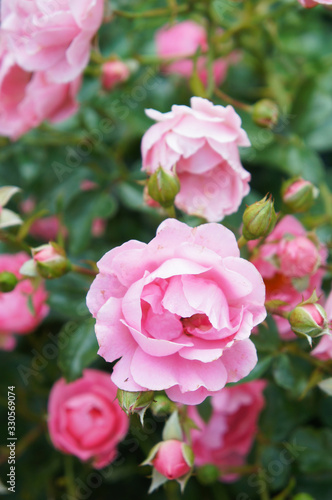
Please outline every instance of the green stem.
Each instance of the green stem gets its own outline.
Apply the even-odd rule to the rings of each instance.
[[[84,275],[86,275],[94,277],[98,274],[97,271],[80,266],[73,264],[72,263],[71,270],[73,272],[75,272]]]
[[[76,492],[75,480],[73,462],[73,457],[69,455],[64,457],[65,474],[66,478],[66,487],[68,495],[71,499],[77,499]]]
[[[228,95],[216,87],[214,90],[215,95],[221,99],[226,102],[226,103],[250,113],[252,112],[253,106],[250,105],[237,100]]]
[[[185,5],[179,6],[175,5],[170,8],[160,8],[146,11],[142,12],[130,12],[118,10],[113,10],[112,13],[113,16],[122,17],[128,19],[141,19],[159,17],[163,17],[171,15],[171,16],[177,14],[186,12],[189,10],[189,6]]]
[[[248,242],[248,240],[246,240],[242,234],[241,236],[238,240],[237,242],[238,246],[240,249],[245,246]]]

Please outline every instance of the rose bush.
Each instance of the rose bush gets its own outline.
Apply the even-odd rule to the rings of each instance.
[[[258,419],[265,402],[262,394],[267,382],[261,380],[257,380],[243,384],[223,389],[220,393],[211,398],[212,413],[207,423],[203,421],[195,407],[190,407],[189,414],[199,428],[191,431],[193,449],[195,457],[195,465],[200,466],[208,464],[213,464],[222,470],[243,465],[253,443],[258,427]],[[220,476],[223,481],[231,481],[237,478],[237,474],[227,473]]]
[[[7,41],[11,52],[17,64],[26,71],[31,72],[40,71],[47,72],[48,81],[60,83],[67,83],[76,79],[82,72],[89,61],[91,41],[102,22],[104,4],[103,0],[63,0],[54,3],[46,2],[27,2],[23,0],[3,0],[1,6],[2,34]]]
[[[48,426],[51,439],[55,447],[62,451],[76,456],[83,461],[92,460],[95,468],[102,468],[114,460],[117,452],[116,447],[127,433],[129,425],[128,418],[119,406],[116,400],[116,388],[107,373],[91,369],[85,369],[82,377],[67,385],[64,379],[57,380],[50,393],[48,407]]]
[[[263,320],[266,314],[264,306],[265,289],[260,275],[252,264],[241,258],[234,234],[224,227],[216,224],[206,224],[193,229],[175,220],[168,219],[159,226],[156,237],[147,245],[133,240],[107,253],[98,263],[100,273],[93,283],[87,296],[87,304],[96,321],[96,333],[100,348],[98,353],[110,362],[122,357],[115,366],[112,376],[113,382],[121,389],[129,391],[154,390],[166,390],[167,395],[174,401],[190,404],[196,404],[223,388],[226,383],[237,381],[249,373],[256,364],[256,350],[249,338],[252,328]]]
[[[276,226],[261,246],[256,248],[257,240],[250,242],[248,246],[253,252],[251,260],[263,277],[266,288],[266,301],[282,301],[280,308],[283,311],[290,311],[304,299],[309,298],[315,289],[319,296],[322,292],[321,287],[324,270],[318,267],[326,262],[327,252],[326,247],[318,241],[311,240],[302,224],[294,216],[285,216]],[[284,339],[291,339],[296,337],[290,329],[288,320],[279,316],[275,316],[275,320],[278,326],[280,333]]]
[[[26,334],[32,332],[48,314],[49,308],[46,303],[47,295],[43,282],[39,283],[37,287],[28,279],[23,279],[19,271],[22,266],[30,257],[25,253],[21,252],[16,254],[0,254],[0,272],[6,272],[13,273],[18,279],[22,279],[16,286],[13,291],[6,293],[0,293],[0,329],[1,343],[2,347],[9,349],[14,348],[15,344],[14,334]],[[31,300],[31,306],[28,305]]]
[[[242,167],[239,155],[238,146],[250,146],[247,135],[241,127],[241,122],[240,118],[231,106],[214,106],[210,101],[194,96],[191,100],[191,107],[174,105],[171,112],[163,114],[151,109],[146,111],[147,115],[158,122],[149,129],[142,138],[142,169],[149,174],[154,173],[160,166],[169,171],[175,166],[181,184],[181,188],[175,199],[175,205],[186,213],[201,216],[211,222],[222,220],[225,215],[236,212],[243,198],[249,191],[250,174]]]

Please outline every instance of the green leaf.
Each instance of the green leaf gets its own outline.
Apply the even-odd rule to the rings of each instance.
[[[83,369],[90,365],[97,358],[98,345],[94,329],[94,320],[91,317],[79,325],[76,325],[71,322],[66,324],[59,334],[59,353],[58,364],[64,376],[68,382],[70,382],[80,377],[82,374]]]
[[[301,472],[312,474],[332,470],[332,430],[327,428],[317,429],[309,427],[297,429],[292,436],[292,440],[296,443],[299,450],[297,461]]]
[[[309,380],[311,373],[310,365],[305,361],[295,356],[281,354],[275,359],[273,367],[273,375],[276,383],[281,387],[290,391],[295,396],[300,396],[305,389]]]

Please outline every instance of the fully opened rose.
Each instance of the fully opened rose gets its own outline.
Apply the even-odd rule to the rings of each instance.
[[[156,237],[148,244],[133,240],[108,252],[98,263],[99,272],[88,293],[87,304],[96,321],[96,333],[100,348],[98,353],[110,362],[117,360],[111,379],[120,389],[128,391],[165,390],[171,400],[187,404],[197,404],[224,387],[226,383],[238,381],[249,373],[257,362],[256,349],[249,338],[252,328],[264,320],[266,313],[264,305],[265,289],[262,278],[253,264],[241,258],[235,237],[231,231],[220,225],[212,223],[193,228],[170,218],[159,226]]]
[[[213,105],[210,101],[195,96],[191,100],[191,107],[173,105],[172,111],[164,114],[152,109],[146,110],[146,114],[157,122],[144,134],[142,142],[142,156],[143,162],[142,169],[152,175],[160,166],[167,170],[171,170],[175,167],[181,185],[180,192],[176,195],[175,204],[178,208],[189,214],[201,216],[211,222],[221,221],[226,215],[236,212],[240,205],[243,198],[249,191],[250,174],[241,165],[238,146],[251,146],[246,133],[241,127],[241,119],[231,106],[224,107],[219,105]]]

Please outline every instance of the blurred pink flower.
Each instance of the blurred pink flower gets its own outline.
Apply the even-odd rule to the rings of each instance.
[[[75,455],[83,461],[92,459],[94,467],[98,469],[107,465],[115,459],[117,452],[116,448],[119,442],[123,440],[128,431],[129,423],[128,418],[118,404],[116,397],[117,388],[112,382],[109,374],[97,370],[85,369],[81,378],[67,384],[64,379],[57,380],[50,393],[48,407],[48,426],[51,439],[55,447],[65,453]]]
[[[243,465],[253,443],[257,432],[259,415],[264,405],[263,391],[266,385],[264,380],[256,380],[244,384],[226,388],[211,398],[212,414],[207,423],[201,418],[196,407],[189,407],[189,415],[200,429],[191,431],[193,449],[195,457],[195,465],[200,466],[211,463],[221,469],[226,469]],[[232,481],[237,479],[237,474],[228,473],[220,476],[222,481]]]
[[[15,140],[31,129],[40,125],[45,119],[54,123],[65,120],[76,112],[78,108],[76,96],[80,86],[80,78],[77,78],[70,83],[60,84],[50,82],[46,74],[42,72],[32,73],[27,72],[16,64],[12,55],[2,44],[0,48],[0,134]]]
[[[217,392],[228,382],[238,381],[249,373],[257,362],[256,350],[249,338],[252,328],[264,320],[266,313],[264,305],[265,289],[261,276],[251,263],[241,258],[235,237],[231,231],[218,224],[207,224],[192,228],[174,219],[167,219],[158,228],[156,237],[148,244],[133,240],[108,252],[98,263],[99,273],[92,284],[87,296],[87,304],[96,321],[96,333],[100,348],[98,353],[110,362],[120,359],[113,369],[112,380],[120,389],[128,391],[165,390],[171,400],[187,404],[198,404],[208,396]]]
[[[204,27],[191,20],[187,20],[171,26],[166,26],[157,31],[155,38],[156,43],[157,55],[162,59],[169,59],[179,57],[193,56],[199,49],[203,52],[208,51],[208,43],[206,31]],[[194,69],[194,62],[190,59],[184,59],[167,64],[164,64],[164,73],[172,73],[181,75],[189,79],[193,73]],[[228,66],[228,58],[220,59],[213,62],[213,70],[215,83],[218,85],[223,81],[226,75]],[[207,57],[203,55],[197,59],[197,73],[203,84],[207,85]]]
[[[71,82],[79,77],[88,63],[90,55],[91,41],[102,23],[104,0],[63,0],[55,2],[16,0],[2,0],[2,35],[6,38],[15,61],[22,69],[28,72],[47,72],[47,78],[48,82],[65,83]]]
[[[177,175],[181,184],[181,188],[175,199],[175,205],[188,214],[201,216],[211,222],[222,220],[225,215],[231,214],[237,211],[243,198],[249,191],[250,174],[241,165],[238,146],[251,146],[246,133],[241,127],[241,119],[231,106],[224,107],[219,105],[214,105],[208,100],[194,96],[191,100],[191,107],[172,105],[172,111],[164,114],[152,109],[146,110],[146,115],[158,122],[149,128],[143,137],[141,146],[143,163],[142,169],[152,175],[160,166],[169,171],[175,166]]]
[[[324,271],[318,267],[326,262],[327,254],[326,247],[317,240],[316,244],[309,238],[305,229],[295,217],[288,215],[281,220],[266,239],[263,244],[258,247],[251,260],[263,277],[266,288],[266,301],[278,300],[285,302],[285,306],[280,306],[280,310],[290,311],[304,299],[309,298],[315,289],[319,296],[322,292],[321,287]],[[291,330],[288,320],[278,316],[274,316],[281,336],[286,340],[295,338],[295,334]],[[254,250],[258,240],[248,242],[249,249]]]
[[[316,357],[324,361],[332,359],[332,337],[329,335],[323,335],[317,346],[313,349],[312,354]],[[331,322],[332,320],[332,291],[331,291],[325,304],[325,310],[327,314],[328,321]]]
[[[33,331],[41,322],[48,313],[49,309],[46,303],[47,294],[42,281],[37,288],[33,285],[29,279],[24,279],[18,283],[13,291],[5,293],[0,293],[0,331],[2,348],[9,349],[14,347],[12,336],[14,334],[27,334]],[[15,254],[4,254],[0,255],[0,272],[9,272],[14,274],[20,280],[22,277],[19,272],[21,266],[30,258],[26,253],[22,252]],[[2,339],[4,335],[8,336],[6,340]],[[28,305],[31,299],[32,308]]]
[[[129,79],[130,73],[129,66],[120,60],[111,61],[106,63],[102,66],[102,86],[107,90],[111,90],[118,84],[124,82]]]

